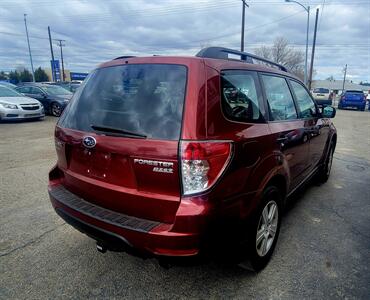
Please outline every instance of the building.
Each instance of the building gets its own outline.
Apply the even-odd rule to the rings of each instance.
[[[46,68],[44,69],[48,77],[48,81],[53,81],[52,71],[51,68]],[[66,69],[64,70],[65,76],[65,81],[71,81],[70,75],[70,71]]]
[[[343,84],[343,80],[313,80],[312,83],[312,89],[317,88],[326,88],[330,90],[330,91],[334,91],[336,94],[340,94],[342,92]],[[351,81],[346,81],[344,87],[345,90],[361,90],[367,93],[369,92],[370,88],[370,86],[367,86],[354,83]]]

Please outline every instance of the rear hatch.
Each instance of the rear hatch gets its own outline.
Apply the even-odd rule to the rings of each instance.
[[[173,222],[180,200],[181,192],[178,165],[178,151],[187,78],[187,69],[184,65],[166,64],[126,64],[96,69],[80,88],[60,119],[56,129],[56,144],[58,156],[58,166],[64,172],[63,184],[66,188],[86,200],[106,208],[133,216],[168,223]]]
[[[344,96],[345,96],[345,101],[350,102],[350,103],[352,102],[356,103],[365,101],[364,100],[364,93],[361,91],[347,91]]]
[[[328,100],[330,96],[330,92],[329,89],[321,88],[315,88],[312,94],[313,94],[314,99],[319,100]]]

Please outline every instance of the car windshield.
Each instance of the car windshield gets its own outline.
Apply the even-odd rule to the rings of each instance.
[[[51,85],[46,85],[42,87],[48,94],[55,95],[72,95],[72,93],[64,88],[60,87],[61,86]]]
[[[329,89],[321,88],[315,88],[313,92],[316,93],[329,93]]]
[[[177,65],[153,64],[134,64],[132,65],[123,65],[99,69],[92,73],[82,87],[78,89],[74,99],[68,107],[59,122],[59,126],[90,132],[94,129],[99,131],[114,128],[114,132],[126,132],[155,139],[175,140],[180,138],[180,133],[187,75],[187,70],[185,66]]]
[[[24,96],[14,90],[11,89],[4,86],[0,86],[0,97],[22,97]]]

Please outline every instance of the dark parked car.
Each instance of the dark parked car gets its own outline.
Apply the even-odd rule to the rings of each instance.
[[[341,94],[341,96],[338,105],[338,109],[348,108],[348,107],[352,108],[356,108],[359,110],[364,111],[366,106],[366,95],[360,90],[348,90]]]
[[[73,93],[75,93],[78,88],[82,84],[78,82],[57,82],[55,83],[50,83],[53,85],[62,86],[60,87],[64,88]]]
[[[72,93],[61,87],[48,84],[44,83],[25,83],[20,86],[16,88],[17,91],[29,97],[39,100],[43,105],[46,113],[59,117],[69,102],[73,95]]]
[[[320,113],[314,100],[302,82],[280,65],[266,61],[277,68],[249,63],[252,59],[267,62],[250,54],[219,47],[202,49],[195,57],[169,57],[163,56],[132,58],[123,57],[100,65],[90,76],[60,119],[55,130],[55,142],[58,159],[55,167],[50,171],[48,191],[54,209],[68,223],[96,240],[98,251],[123,250],[146,256],[167,257],[191,256],[223,249],[241,259],[248,257],[256,270],[263,268],[269,260],[276,245],[286,199],[313,176],[321,183],[329,178],[337,137],[336,130],[330,119],[335,116],[335,109],[327,105]],[[227,59],[230,53],[234,59]],[[241,59],[235,60],[237,54]]]

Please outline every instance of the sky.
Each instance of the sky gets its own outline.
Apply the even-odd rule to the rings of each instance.
[[[0,0],[0,70],[10,71],[18,67],[30,68],[30,64],[23,15],[27,13],[27,22],[34,67],[49,68],[51,58],[47,27],[51,28],[55,58],[60,60],[60,49],[57,39],[65,40],[63,49],[65,68],[75,72],[88,72],[101,63],[123,55],[145,56],[150,55],[194,55],[204,46],[222,46],[240,50],[242,0],[191,0],[187,1],[151,0],[53,0]],[[301,0],[301,5],[310,6],[309,53],[310,58],[313,37],[315,13],[316,8],[320,9],[314,67],[316,73],[314,79],[325,79],[330,76],[340,80],[343,76],[344,65],[348,65],[347,78],[356,82],[365,81],[370,82],[370,0]],[[251,52],[263,45],[270,46],[276,37],[285,37],[293,48],[305,51],[307,14],[302,7],[294,3],[287,3],[282,0],[247,0],[245,27],[245,51]]]

